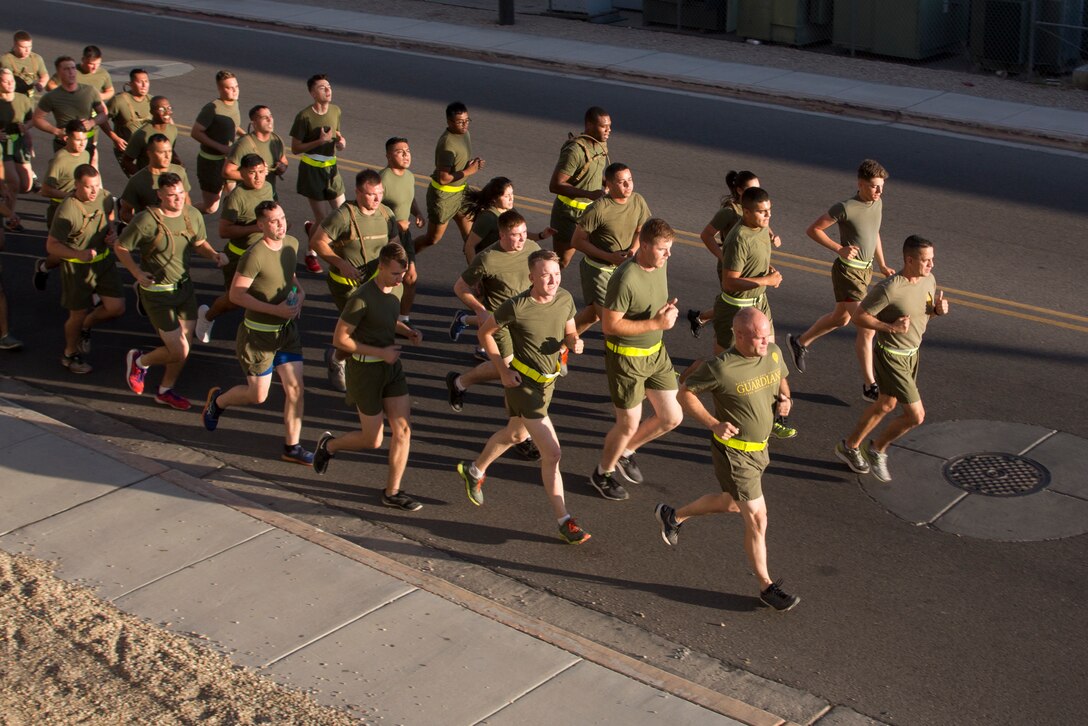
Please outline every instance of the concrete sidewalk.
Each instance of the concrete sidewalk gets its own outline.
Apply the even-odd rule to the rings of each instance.
[[[396,723],[491,724],[553,724],[560,703],[563,720],[575,723],[779,725],[787,720],[515,611],[301,522],[258,506],[232,493],[0,398],[0,549],[59,562],[57,576],[89,586],[120,609],[186,635],[199,634],[240,663],[293,688],[311,692],[323,704]],[[826,724],[856,722],[841,720],[846,709],[835,709]]]
[[[125,4],[160,8],[191,14],[227,17],[262,25],[288,27],[355,38],[361,41],[411,50],[436,51],[449,55],[551,69],[568,73],[657,84],[673,88],[722,94],[749,100],[935,128],[1059,146],[1080,151],[1088,150],[1088,113],[923,88],[914,88],[717,60],[711,57],[657,51],[521,33],[496,26],[488,29],[418,19],[263,0],[240,0],[226,5],[218,0],[124,0]]]

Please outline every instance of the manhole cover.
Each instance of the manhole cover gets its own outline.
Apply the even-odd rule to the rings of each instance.
[[[984,452],[964,455],[950,461],[942,467],[945,478],[953,485],[970,493],[998,497],[1012,497],[1029,495],[1044,489],[1050,482],[1050,472],[1034,460],[1013,454]]]

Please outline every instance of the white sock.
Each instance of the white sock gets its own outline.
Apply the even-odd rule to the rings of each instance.
[[[142,358],[142,355],[135,360],[136,365],[142,369],[147,370],[149,366],[146,365],[141,362]]]
[[[629,457],[634,455],[635,453],[634,451],[629,449],[625,449],[622,454],[623,457]]]
[[[461,383],[461,378],[462,377],[458,376],[454,383],[456,390],[460,392],[463,392],[467,390]]]
[[[469,472],[472,477],[478,479],[483,477],[484,473],[478,469],[475,463],[471,463],[469,468]]]
[[[158,389],[159,396],[160,395],[162,395],[171,390],[170,387],[160,385]]]
[[[567,514],[561,518],[557,520],[559,525],[562,526],[564,523],[572,518],[571,515]]]
[[[410,322],[410,317],[407,315],[398,315],[398,321],[406,324]]]

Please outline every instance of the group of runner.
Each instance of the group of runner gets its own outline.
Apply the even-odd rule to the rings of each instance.
[[[513,184],[499,176],[476,189],[467,185],[487,164],[472,152],[469,111],[462,102],[449,103],[426,193],[425,212],[417,205],[408,139],[393,136],[386,143],[386,168],[358,172],[350,202],[336,162],[347,143],[328,77],[314,74],[306,83],[313,102],[295,115],[288,148],[298,158],[296,191],[306,199],[313,216],[301,241],[290,234],[276,186],[291,164],[268,105],[250,108],[248,129],[241,123],[238,79],[226,70],[216,74],[216,96],[199,111],[190,134],[200,146],[195,165],[200,198],[194,205],[188,175],[175,150],[178,132],[168,97],[150,94],[150,74],[136,67],[118,94],[95,46],[85,48],[79,60],[60,56],[51,77],[24,30],[0,59],[0,141],[4,146],[4,191],[0,207],[8,231],[22,231],[16,201],[37,187],[48,198],[46,256],[34,265],[35,288],[45,290],[51,269],[61,268],[61,304],[68,310],[61,363],[74,374],[88,373],[92,328],[125,313],[125,295],[117,260],[134,278],[137,307],[155,328],[162,345],[127,352],[126,383],[141,395],[150,366],[164,367],[155,402],[186,411],[192,404],[174,389],[194,343],[209,343],[217,318],[241,308],[235,351],[246,380],[232,387],[211,387],[201,417],[209,431],[231,407],[264,403],[275,371],[285,391],[283,459],[325,472],[339,452],[379,448],[389,423],[389,466],[382,504],[414,512],[423,505],[400,488],[411,440],[408,388],[397,337],[418,345],[423,335],[411,326],[417,255],[441,241],[451,220],[458,226],[467,265],[452,290],[462,304],[449,324],[451,341],[476,326],[479,366],[445,376],[450,408],[461,412],[473,385],[497,380],[503,388],[509,423],[490,437],[477,457],[455,467],[472,504],[483,505],[486,470],[507,448],[540,463],[542,480],[563,541],[579,545],[591,537],[567,511],[560,468],[561,446],[548,410],[557,381],[568,372],[568,355],[583,353],[582,335],[599,321],[605,338],[605,372],[615,417],[588,482],[608,501],[629,499],[625,485],[643,483],[636,452],[689,418],[708,429],[714,472],[722,490],[676,508],[661,502],[654,511],[665,543],[673,546],[689,517],[737,511],[744,521],[744,546],[765,604],[787,611],[800,601],[769,575],[766,548],[767,510],[761,487],[770,439],[795,437],[786,355],[777,345],[768,293],[784,280],[770,260],[781,239],[771,231],[771,197],[751,170],[729,172],[728,193],[700,237],[717,262],[717,293],[705,308],[686,312],[692,336],[711,324],[715,354],[677,374],[662,339],[681,316],[668,287],[667,264],[677,234],[634,189],[632,169],[609,158],[610,114],[598,106],[586,110],[583,130],[564,141],[548,187],[555,196],[547,229],[532,233],[514,205]],[[857,194],[834,204],[808,227],[807,235],[836,256],[831,270],[835,307],[799,336],[787,335],[786,353],[804,374],[818,338],[853,322],[866,409],[852,432],[835,445],[835,453],[852,471],[890,482],[887,446],[925,418],[917,387],[918,351],[929,318],[949,311],[932,275],[933,243],[914,235],[905,240],[898,272],[886,263],[880,231],[886,169],[869,159],[857,168]],[[306,297],[298,266],[325,277],[339,316],[323,358],[330,382],[358,411],[359,429],[340,436],[324,432],[311,453],[301,441],[304,406],[303,353],[298,318]],[[199,306],[189,269],[194,251],[223,269],[224,292],[211,303]],[[119,203],[102,186],[97,141],[108,136],[127,182]],[[53,154],[43,181],[35,182],[31,127],[53,136]],[[577,252],[583,307],[559,284]],[[0,349],[20,347],[8,327],[7,304],[0,284]],[[222,250],[209,243],[204,216],[216,215]],[[899,404],[903,410],[877,437],[869,435]],[[874,266],[885,278],[871,286]],[[654,414],[642,417],[647,399]]]

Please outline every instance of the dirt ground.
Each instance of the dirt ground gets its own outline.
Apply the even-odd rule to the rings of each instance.
[[[338,726],[362,722],[348,714],[318,705],[310,696],[280,686],[246,668],[232,664],[227,657],[122,612],[96,597],[90,590],[56,578],[51,563],[0,551],[0,726],[44,726],[78,724],[240,724],[304,724],[308,726]]]

